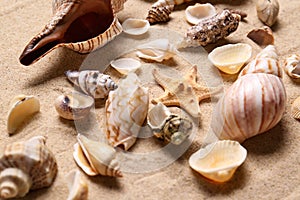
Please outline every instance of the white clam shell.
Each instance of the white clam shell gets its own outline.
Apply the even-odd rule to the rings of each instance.
[[[220,70],[228,74],[233,74],[238,73],[242,66],[250,59],[252,52],[252,48],[250,45],[242,43],[237,43],[239,44],[230,44],[215,48],[212,52],[209,53],[208,58],[213,65],[214,65]]]
[[[119,72],[124,75],[126,75],[130,72],[134,72],[141,67],[141,62],[135,59],[131,58],[119,58],[121,59],[117,59],[110,62],[111,66]]]
[[[7,130],[9,134],[10,134],[14,133],[23,122],[33,114],[40,111],[40,103],[38,99],[34,96],[24,95],[18,95],[11,100],[10,111],[9,109],[7,124]]]
[[[153,129],[162,129],[164,125],[165,124],[167,119],[170,117],[171,113],[167,107],[163,104],[160,102],[157,104],[149,110],[148,115],[148,122],[149,126]]]
[[[293,54],[285,59],[284,64],[284,69],[287,74],[292,78],[296,79],[300,79],[300,55],[297,54]]]
[[[162,62],[163,60],[167,60],[178,54],[178,50],[176,49],[175,45],[171,44],[168,39],[157,39],[145,44],[141,45],[136,48],[138,50],[136,54],[137,54],[138,57],[159,62]]]
[[[88,198],[88,186],[87,182],[79,170],[72,170],[67,174],[66,179],[68,184],[69,194],[67,200],[87,200]]]
[[[199,23],[202,20],[212,16],[216,14],[217,13],[215,8],[212,4],[208,3],[202,4],[196,3],[196,4],[192,6],[188,6],[185,11],[185,16],[187,21],[190,23],[194,25]]]
[[[148,20],[138,19],[132,18],[128,18],[122,23],[123,31],[128,34],[133,35],[141,35],[147,32],[150,26],[150,24]]]
[[[247,154],[247,150],[243,147],[237,142],[228,140],[224,140],[222,141],[218,141],[214,143],[208,145],[204,148],[200,149],[189,158],[189,163],[191,168],[198,172],[205,177],[216,182],[225,182],[229,180],[233,175],[237,168],[245,161]]]

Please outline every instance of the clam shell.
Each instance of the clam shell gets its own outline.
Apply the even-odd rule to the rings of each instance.
[[[88,198],[88,186],[87,182],[80,172],[79,170],[73,170],[67,174],[66,179],[68,183],[69,193],[67,200],[87,200]]]
[[[151,128],[155,130],[156,129],[160,130],[161,129],[163,128],[168,118],[170,117],[171,113],[167,107],[163,104],[160,102],[157,104],[149,110],[147,118],[148,118],[148,123]]]
[[[141,62],[135,59],[131,58],[122,58],[115,60],[111,61],[110,65],[120,73],[123,75],[126,75],[131,72],[134,72],[141,67]]]
[[[247,154],[247,150],[243,147],[237,142],[228,140],[224,140],[222,141],[218,141],[214,143],[210,144],[194,153],[189,159],[189,164],[191,168],[198,172],[205,177],[216,182],[225,182],[231,179],[234,173],[239,166],[245,161]]]
[[[242,43],[237,43],[239,44],[230,44],[215,48],[212,52],[209,53],[208,58],[210,61],[212,63],[220,70],[228,74],[233,74],[238,73],[241,68],[250,58],[252,53],[252,49],[250,45]]]
[[[18,95],[12,99],[9,112],[8,115],[7,126],[7,130],[9,134],[13,134],[23,122],[27,119],[32,115],[40,111],[40,103],[38,99],[34,96],[22,95]]]
[[[300,79],[300,55],[296,54],[294,54],[288,57],[284,60],[284,69],[287,74],[292,78],[296,79]]]
[[[145,44],[141,45],[136,48],[137,49],[137,53],[136,53],[138,57],[159,62],[162,62],[163,60],[167,60],[178,54],[178,51],[174,45],[170,43],[168,39],[157,39]]]
[[[293,118],[300,120],[300,97],[299,97],[295,99],[291,107],[291,114]]]
[[[78,92],[74,92],[69,94],[64,95],[60,95],[55,101],[55,106],[56,110],[61,117],[65,119],[72,120],[76,120],[81,119],[87,116],[89,113],[94,104],[94,100],[92,97],[82,94]]]
[[[145,20],[132,18],[128,18],[122,23],[123,31],[128,34],[133,35],[141,35],[147,32],[150,26],[150,25],[149,21]]]
[[[215,8],[212,4],[208,3],[202,4],[196,3],[196,4],[192,6],[188,6],[185,11],[185,16],[187,21],[192,24],[194,25],[199,23],[202,20],[210,17],[216,14],[217,13]]]
[[[270,45],[274,44],[274,37],[272,31],[268,26],[264,26],[264,27],[256,29],[251,30],[247,35],[247,37],[251,39],[253,41],[259,45]]]

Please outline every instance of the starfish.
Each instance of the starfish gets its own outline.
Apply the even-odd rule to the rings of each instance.
[[[151,102],[156,104],[160,102],[167,106],[176,106],[180,107],[188,112],[191,116],[196,117],[200,117],[200,111],[199,102],[205,99],[210,98],[211,94],[209,87],[200,86],[197,82],[197,66],[192,66],[189,70],[187,74],[181,78],[177,79],[160,74],[157,69],[154,69],[152,73],[157,83],[163,88],[165,92],[161,97],[152,99]]]

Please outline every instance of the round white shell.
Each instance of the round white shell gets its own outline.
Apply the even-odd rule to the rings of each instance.
[[[229,180],[233,175],[236,169],[245,161],[247,154],[247,150],[238,143],[239,142],[228,140],[221,140],[223,141],[218,141],[214,143],[210,144],[194,153],[189,159],[189,163],[191,168],[198,172],[205,177],[216,182],[225,182]]]
[[[133,35],[141,35],[147,32],[150,26],[150,24],[148,20],[138,19],[132,18],[128,18],[122,23],[123,31],[128,34]]]
[[[194,25],[199,23],[202,19],[205,19],[212,16],[217,13],[215,8],[212,4],[208,3],[202,4],[196,3],[196,4],[192,6],[188,6],[185,11],[186,20],[190,23]]]
[[[250,45],[242,43],[239,43],[235,44],[230,44],[215,48],[210,54],[209,52],[208,58],[218,69],[228,74],[234,74],[238,73],[242,66],[250,59],[252,52],[252,48]]]
[[[110,65],[120,73],[123,75],[127,75],[130,72],[134,72],[141,67],[141,65],[140,61],[137,60],[132,58],[122,58],[115,60],[111,61]]]

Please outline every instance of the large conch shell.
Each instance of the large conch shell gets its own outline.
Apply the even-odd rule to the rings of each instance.
[[[45,137],[41,136],[37,136],[23,142],[15,142],[11,144],[8,144],[3,152],[1,152],[0,163],[0,198],[8,199],[7,198],[23,197],[31,190],[37,189],[50,186],[54,180],[57,173],[57,164],[54,156],[52,152],[46,147],[45,142]]]
[[[95,176],[99,174],[104,176],[108,176],[121,177],[123,176],[120,170],[119,162],[116,158],[116,152],[114,148],[104,143],[91,140],[86,137],[82,135],[78,135],[77,140],[79,141],[74,146],[73,158],[77,164],[87,175],[91,176]]]
[[[22,53],[20,57],[20,62],[24,65],[29,65],[35,62],[52,50],[62,46],[66,47],[81,53],[87,53],[104,45],[122,32],[122,27],[115,15],[119,11],[123,8],[123,5],[126,0],[88,0],[84,1],[68,0],[53,0],[53,11],[54,15],[50,21],[40,33],[31,40]]]
[[[241,76],[237,79],[218,102],[215,109],[211,126],[215,134],[221,139],[230,139],[242,142],[246,139],[269,130],[275,126],[281,119],[285,110],[286,100],[286,90],[280,77],[277,76],[282,74],[277,72],[281,70],[278,66],[278,57],[273,45],[266,47],[257,57],[254,61],[249,63],[248,67],[246,66],[245,70],[241,72]]]
[[[107,138],[111,145],[115,146],[123,146],[124,150],[128,150],[135,142],[141,127],[146,118],[148,109],[149,102],[149,98],[148,89],[142,87],[140,81],[135,73],[129,73],[127,77],[120,81],[118,89],[109,93],[109,95],[105,105],[106,115]]]

